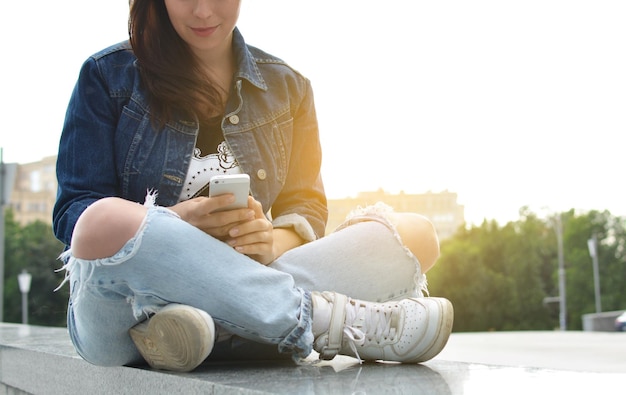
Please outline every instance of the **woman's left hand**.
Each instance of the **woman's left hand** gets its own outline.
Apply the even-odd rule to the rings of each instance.
[[[255,213],[255,218],[249,221],[239,223],[229,230],[229,238],[225,241],[238,251],[265,265],[272,263],[276,257],[274,249],[274,235],[272,223],[266,217],[263,211],[262,205],[251,196],[248,199],[248,208],[252,209]]]

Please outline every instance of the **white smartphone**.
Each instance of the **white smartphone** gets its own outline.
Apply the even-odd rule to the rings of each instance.
[[[248,198],[250,190],[250,177],[246,174],[234,174],[230,175],[218,175],[214,176],[210,179],[209,192],[209,197],[213,197],[225,194],[233,194],[235,197],[235,202],[227,206],[226,206],[214,211],[225,211],[242,208],[246,208],[248,205]]]

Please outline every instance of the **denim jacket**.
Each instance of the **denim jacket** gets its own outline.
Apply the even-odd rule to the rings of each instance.
[[[159,130],[154,129],[145,90],[141,86],[136,60],[128,41],[108,48],[90,57],[83,65],[69,103],[60,142],[57,163],[58,192],[53,214],[53,226],[56,237],[68,246],[77,219],[86,207],[100,198],[114,196],[142,203],[148,190],[158,192],[156,204],[169,207],[177,203],[189,167],[199,128],[198,119],[178,117]],[[273,219],[274,227],[291,227],[307,242],[323,236],[327,215],[326,199],[320,173],[321,151],[313,95],[309,80],[291,68],[283,61],[245,43],[237,28],[233,36],[233,46],[238,64],[221,125],[225,140],[244,172],[250,174],[252,194]]]

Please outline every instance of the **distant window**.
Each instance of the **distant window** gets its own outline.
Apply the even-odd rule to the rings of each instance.
[[[41,175],[39,171],[34,171],[30,173],[30,188],[31,192],[37,192],[41,191]]]

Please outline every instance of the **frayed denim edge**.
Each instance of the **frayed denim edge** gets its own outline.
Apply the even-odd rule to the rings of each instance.
[[[363,207],[360,206],[353,210],[346,216],[346,220],[339,226],[335,230],[335,232],[355,224],[363,222],[374,221],[381,223],[390,229],[398,242],[400,243],[409,257],[415,262],[416,270],[414,280],[416,287],[416,293],[421,293],[416,296],[429,295],[427,277],[422,273],[420,261],[417,258],[403,242],[395,226],[389,218],[389,214],[395,212],[392,207],[382,202],[377,202],[375,204]]]
[[[96,267],[103,266],[111,266],[118,265],[133,257],[141,244],[142,238],[153,212],[164,212],[178,217],[178,214],[166,208],[157,206],[156,203],[157,192],[149,189],[143,205],[149,209],[134,236],[126,242],[124,246],[113,256],[99,259],[89,260],[77,258],[73,256],[71,247],[59,255],[58,259],[64,262],[63,266],[54,272],[65,271],[64,279],[54,291],[55,292],[62,288],[69,281],[71,272],[75,270],[80,270],[80,279],[77,289],[71,291],[71,297],[74,304],[78,303],[83,286],[83,284],[91,279]],[[142,308],[136,305],[136,301],[132,296],[126,301],[132,305],[134,316],[138,319],[145,315],[147,317],[158,309],[148,307]]]

